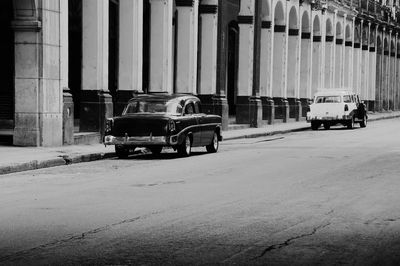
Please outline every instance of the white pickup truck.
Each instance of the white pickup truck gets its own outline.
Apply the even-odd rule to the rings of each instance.
[[[321,90],[315,94],[313,102],[310,106],[310,110],[307,114],[307,122],[310,122],[312,130],[317,130],[322,124],[325,129],[329,129],[332,125],[341,124],[348,127],[346,128],[352,129],[355,123],[359,123],[361,127],[366,127],[368,118],[364,103],[360,101],[359,96],[350,90],[331,89]]]

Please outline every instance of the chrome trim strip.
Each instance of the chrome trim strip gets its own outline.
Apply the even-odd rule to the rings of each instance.
[[[164,136],[154,136],[134,137],[115,137],[111,135],[108,135],[104,137],[104,144],[107,145],[167,145],[166,137]]]

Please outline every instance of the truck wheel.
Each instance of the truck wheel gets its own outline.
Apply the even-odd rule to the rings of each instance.
[[[360,123],[360,127],[362,128],[365,128],[367,125],[367,118],[365,115],[363,119]]]
[[[207,152],[212,153],[213,153],[217,152],[219,147],[219,143],[218,136],[216,132],[214,132],[213,138],[210,144],[206,146],[206,148]]]
[[[311,129],[314,130],[318,130],[318,129],[320,125],[318,122],[312,121],[311,124]]]
[[[325,130],[329,130],[330,128],[330,124],[328,123],[324,123],[324,125],[323,125]]]
[[[347,128],[349,129],[353,129],[354,127],[354,118],[353,116],[349,122],[348,120]]]
[[[129,154],[129,148],[123,145],[115,145],[115,152],[118,158],[120,159],[124,159],[128,158]]]

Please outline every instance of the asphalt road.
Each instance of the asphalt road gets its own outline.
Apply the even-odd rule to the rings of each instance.
[[[311,264],[394,265],[400,262],[400,119],[371,122],[367,128],[350,130],[339,127],[328,130],[308,131],[265,138],[239,140],[223,142],[217,154],[207,154],[204,149],[197,149],[192,157],[180,158],[170,150],[156,158],[150,154],[132,156],[126,160],[113,159],[0,176],[0,265],[61,264],[65,265],[84,264],[145,264],[149,265],[224,264],[254,265]]]

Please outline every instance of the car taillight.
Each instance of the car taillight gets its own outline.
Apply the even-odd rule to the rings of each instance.
[[[111,132],[112,131],[113,123],[114,122],[113,118],[110,118],[106,120],[105,132],[106,134]]]
[[[169,120],[168,124],[168,128],[170,132],[175,131],[176,127],[175,126],[175,122],[173,120]]]
[[[348,106],[349,105],[345,104],[344,109],[344,111],[348,111]]]

